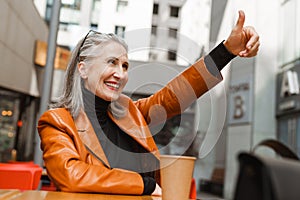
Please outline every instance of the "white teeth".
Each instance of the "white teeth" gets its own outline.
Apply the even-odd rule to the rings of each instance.
[[[120,86],[119,84],[110,83],[106,83],[106,85],[107,85],[114,88],[118,89]]]

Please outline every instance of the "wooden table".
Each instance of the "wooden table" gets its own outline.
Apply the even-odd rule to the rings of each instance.
[[[162,200],[162,198],[161,197],[153,196],[144,196],[122,195],[115,195],[103,194],[81,193],[77,193],[57,192],[53,191],[31,190],[27,190],[23,191],[14,189],[0,189],[0,200]],[[202,197],[204,198],[197,198],[197,200],[224,200],[220,198]]]
[[[161,197],[147,196],[142,196],[120,195],[114,195],[102,194],[80,193],[74,193],[60,192],[48,191],[28,190],[24,191],[16,190],[0,190],[0,200],[161,200]]]
[[[17,195],[18,194],[22,193],[21,192],[20,190],[1,190],[0,188],[0,200],[8,200]]]

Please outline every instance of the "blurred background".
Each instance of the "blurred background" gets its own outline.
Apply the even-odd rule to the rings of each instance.
[[[261,44],[259,53],[255,58],[245,59],[237,58],[221,71],[225,80],[196,102],[181,115],[173,118],[160,127],[154,129],[155,139],[162,153],[192,155],[198,157],[194,173],[198,191],[205,192],[228,199],[232,198],[238,169],[236,155],[243,150],[249,150],[263,139],[274,138],[282,140],[300,156],[300,100],[299,96],[300,44],[300,2],[296,0],[238,0],[86,0],[61,0],[57,35],[55,60],[51,77],[44,77],[47,53],[47,44],[50,31],[50,23],[54,0],[0,0],[0,162],[6,162],[10,160],[29,161],[34,159],[39,142],[36,138],[36,127],[45,80],[51,79],[51,88],[49,102],[60,95],[64,79],[64,75],[70,54],[79,39],[92,29],[102,32],[111,32],[122,36],[129,44],[130,79],[124,91],[128,95],[135,99],[149,96],[162,87],[172,78],[209,51],[228,36],[237,19],[238,10],[243,9],[246,15],[245,25],[254,26],[260,35]]]

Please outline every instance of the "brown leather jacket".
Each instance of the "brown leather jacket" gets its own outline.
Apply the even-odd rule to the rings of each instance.
[[[42,115],[38,123],[38,129],[41,140],[41,148],[43,152],[43,158],[48,174],[60,190],[72,192],[92,192],[122,194],[142,194],[144,185],[142,178],[138,173],[122,169],[115,168],[111,168],[89,120],[83,110],[77,118],[73,119],[68,110],[61,108],[49,110]],[[211,75],[207,70],[202,57],[200,60],[173,79],[166,86],[150,97],[136,101],[134,101],[123,95],[120,98],[120,102],[129,110],[125,117],[118,119],[114,118],[112,114],[109,114],[112,119],[119,127],[133,138],[145,148],[159,159],[159,151],[153,139],[147,124],[151,124],[158,123],[165,119],[181,113],[186,108],[194,101],[212,87],[222,80],[221,75],[217,77]]]

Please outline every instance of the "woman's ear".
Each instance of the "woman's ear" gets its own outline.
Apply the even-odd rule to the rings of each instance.
[[[78,64],[78,67],[79,73],[82,79],[87,79],[87,67],[85,63],[81,62]]]

